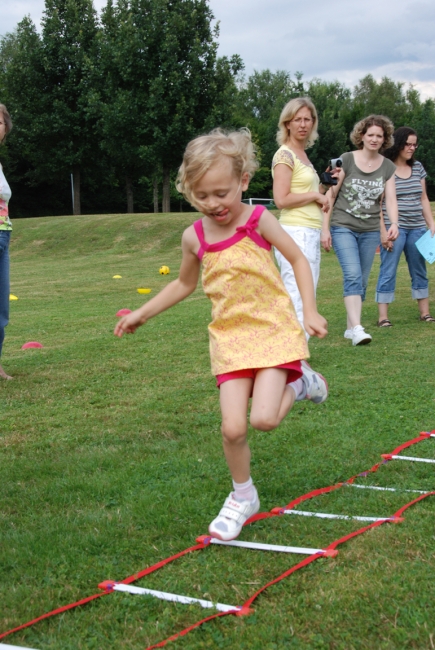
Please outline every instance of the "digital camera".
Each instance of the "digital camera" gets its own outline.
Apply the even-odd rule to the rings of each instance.
[[[330,172],[337,168],[341,168],[343,164],[341,157],[334,159],[329,160],[329,164],[328,171],[322,173],[320,177],[321,183],[328,186],[333,186],[337,185],[337,179],[332,176]]]

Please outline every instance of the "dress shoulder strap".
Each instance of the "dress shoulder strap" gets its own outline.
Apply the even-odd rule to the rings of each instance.
[[[200,244],[200,247],[197,254],[199,259],[202,260],[204,253],[206,245],[203,228],[202,219],[198,219],[200,220],[195,221],[193,225]]]
[[[236,235],[242,235],[242,237],[247,236],[259,246],[268,250],[272,249],[270,243],[263,238],[256,230],[258,226],[260,218],[262,214],[265,210],[265,206],[261,205],[257,205],[254,209],[250,217],[244,226],[241,226],[236,229]]]

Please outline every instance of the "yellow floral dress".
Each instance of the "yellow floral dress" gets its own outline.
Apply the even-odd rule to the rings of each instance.
[[[305,335],[295,313],[293,306],[272,258],[270,244],[256,231],[264,206],[257,206],[244,226],[237,228],[236,234],[230,238],[214,244],[206,244],[201,219],[193,224],[200,243],[198,255],[202,262],[202,282],[205,293],[212,300],[212,321],[209,325],[210,350],[212,373],[218,375],[244,369],[273,367],[309,357]]]

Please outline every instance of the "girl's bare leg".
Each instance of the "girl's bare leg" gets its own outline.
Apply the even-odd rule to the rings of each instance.
[[[253,379],[241,378],[224,382],[220,387],[220,401],[222,417],[222,430],[224,454],[233,480],[237,483],[243,483],[249,480],[250,474],[250,461],[251,455],[247,440],[247,415],[249,399],[252,388]]]
[[[258,371],[254,384],[250,418],[251,425],[258,430],[267,431],[276,428],[291,409],[295,400],[295,393],[292,387],[286,384],[288,372],[284,369],[272,368],[267,368]]]

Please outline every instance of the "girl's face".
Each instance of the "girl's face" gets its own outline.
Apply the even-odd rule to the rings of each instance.
[[[399,157],[406,161],[411,159],[414,154],[417,147],[417,135],[408,135],[405,146],[400,152]]]
[[[289,138],[300,141],[305,142],[310,135],[314,125],[313,117],[309,108],[307,107],[303,107],[298,110],[293,119],[285,123],[285,125],[289,132]]]
[[[363,148],[372,151],[376,152],[380,150],[385,140],[384,132],[382,128],[378,126],[370,126],[362,137]]]
[[[246,173],[242,175],[241,179],[235,175],[232,162],[230,158],[222,156],[216,163],[212,165],[196,184],[193,189],[195,203],[195,207],[202,211],[204,215],[210,218],[216,223],[220,225],[227,225],[235,218],[239,216],[243,208],[241,201],[242,192],[248,188],[249,182],[249,174]]]

